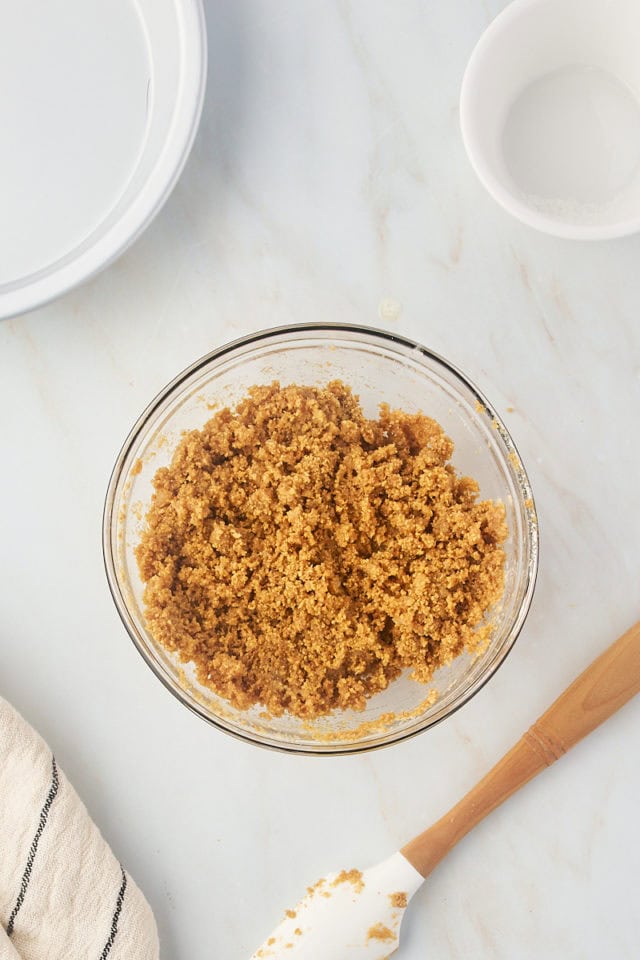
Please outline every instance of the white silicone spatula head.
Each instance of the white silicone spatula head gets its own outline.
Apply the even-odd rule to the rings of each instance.
[[[588,667],[481,781],[443,817],[387,860],[363,873],[352,871],[329,875],[310,888],[298,906],[286,912],[285,918],[250,960],[386,960],[398,947],[400,926],[407,903],[425,879],[454,845],[490,812],[538,773],[599,725],[640,691],[640,622],[631,628]]]
[[[363,872],[352,870],[328,875],[309,888],[306,895],[298,905],[287,911],[282,921],[265,942],[253,955],[252,960],[355,960],[386,960],[398,947],[400,926],[407,904],[424,879],[400,852],[380,864]]]

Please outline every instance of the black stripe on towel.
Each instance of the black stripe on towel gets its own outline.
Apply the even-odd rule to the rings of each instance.
[[[50,810],[58,791],[59,783],[58,772],[55,757],[52,756],[52,777],[49,791],[41,811],[38,826],[30,848],[17,899],[8,921],[6,932],[9,938],[13,932],[16,918],[22,906],[29,884],[41,836],[46,826]]]
[[[122,881],[117,897],[114,913],[112,918],[110,934],[100,956],[100,960],[105,960],[110,952],[117,935],[118,929],[118,924],[124,901],[127,885],[127,875],[122,865],[120,865]]]

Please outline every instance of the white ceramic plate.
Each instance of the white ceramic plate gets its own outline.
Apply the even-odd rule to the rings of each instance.
[[[20,0],[6,6],[0,37],[0,318],[15,315],[51,300],[89,277],[117,257],[138,236],[165,202],[186,161],[200,119],[206,75],[206,34],[201,0]]]

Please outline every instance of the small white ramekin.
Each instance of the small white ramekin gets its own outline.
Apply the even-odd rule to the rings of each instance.
[[[640,59],[638,44],[640,33],[640,2],[636,0],[514,0],[490,25],[480,39],[471,56],[463,79],[460,106],[462,136],[471,163],[484,187],[505,210],[526,224],[546,233],[572,239],[604,239],[630,234],[640,230],[640,160],[626,183],[609,201],[586,204],[582,208],[570,197],[556,196],[546,199],[530,195],[520,186],[506,162],[503,141],[505,126],[514,103],[535,82],[573,68],[603,72],[615,83],[622,84],[630,96],[640,101]],[[605,117],[602,130],[607,130]]]

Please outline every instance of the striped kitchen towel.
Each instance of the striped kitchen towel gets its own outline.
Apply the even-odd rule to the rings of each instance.
[[[44,741],[7,702],[0,698],[0,960],[107,960],[157,960],[159,951],[154,917],[143,895],[112,853]]]

